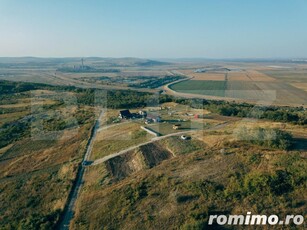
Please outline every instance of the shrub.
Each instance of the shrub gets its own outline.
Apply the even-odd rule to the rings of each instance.
[[[278,149],[287,150],[292,146],[292,137],[290,133],[278,129],[274,129],[268,128],[267,129],[261,128],[254,128],[248,129],[245,127],[240,127],[235,133],[235,135],[238,140],[247,142],[265,147]]]

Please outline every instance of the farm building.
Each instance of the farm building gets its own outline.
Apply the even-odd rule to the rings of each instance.
[[[161,122],[161,117],[160,116],[152,115],[147,115],[147,119],[151,119],[153,122]]]
[[[119,113],[119,118],[124,119],[128,119],[132,118],[132,115],[129,110],[121,110]]]
[[[161,122],[161,117],[160,116],[152,115],[147,115],[145,122],[147,124],[152,123],[156,123]]]

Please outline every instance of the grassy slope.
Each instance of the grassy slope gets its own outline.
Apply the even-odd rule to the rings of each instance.
[[[94,117],[90,108],[82,108],[76,109],[68,113],[65,107],[59,105],[51,108],[46,108],[39,113],[47,116],[52,111],[63,111],[64,120],[74,117],[83,122],[79,124],[79,128],[66,129],[60,130],[57,139],[36,140],[30,137],[31,129],[25,128],[25,131],[15,141],[1,149],[0,160],[0,229],[51,229],[59,217],[60,212],[64,207],[69,192],[76,174],[77,167],[81,160],[84,153],[85,147],[93,122]],[[2,115],[11,118],[3,122],[15,122],[21,119],[26,115],[31,114],[31,109],[28,104],[21,104],[21,106],[16,106]],[[51,131],[58,128],[59,122],[55,120],[51,122],[44,123],[45,128]],[[23,99],[28,99],[29,94],[25,94]],[[12,100],[16,95],[11,95]]]
[[[129,177],[117,183],[113,183],[104,165],[89,168],[86,174],[86,183],[78,204],[77,213],[72,225],[73,229],[96,229],[102,226],[106,229],[179,229],[203,229],[206,225],[209,214],[223,213],[244,214],[248,211],[255,213],[266,213],[283,215],[291,213],[296,214],[304,213],[306,195],[306,169],[307,165],[306,154],[294,151],[290,152],[266,149],[237,142],[230,143],[226,141],[207,148],[196,145],[191,149],[187,148],[181,148],[181,143],[175,144],[176,140],[173,138],[161,143],[167,148],[178,152],[182,150],[184,154],[163,162],[155,168],[140,171]],[[221,133],[216,133],[217,138]]]
[[[140,129],[140,125],[136,123],[129,123],[125,124],[121,124],[120,126],[111,127],[107,129],[103,130],[98,134],[93,147],[93,151],[91,156],[91,160],[99,159],[110,154],[115,153],[128,148],[150,140],[153,136],[149,134],[145,131]]]

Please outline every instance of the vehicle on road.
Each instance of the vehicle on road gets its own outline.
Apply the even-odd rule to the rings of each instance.
[[[180,139],[185,140],[190,140],[192,138],[190,136],[182,135],[181,134]]]

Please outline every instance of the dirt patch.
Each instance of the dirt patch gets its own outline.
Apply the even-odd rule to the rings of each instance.
[[[163,161],[168,159],[172,157],[173,155],[172,153],[158,145],[154,143],[153,143],[143,146],[140,147],[140,151],[142,154],[144,158],[145,164],[150,168],[151,168],[159,164]]]
[[[121,156],[116,157],[106,162],[106,167],[111,176],[119,180],[124,178],[134,173],[139,171],[144,168],[145,168],[144,159],[142,159],[142,155],[137,152],[133,151],[132,152],[128,152],[128,153]]]
[[[115,180],[120,180],[125,178],[132,174],[144,169],[154,167],[158,165],[163,161],[169,159],[173,156],[172,153],[160,146],[154,143],[149,144],[140,147],[136,150],[128,152],[122,155],[111,159],[105,162],[107,170],[110,174]]]

